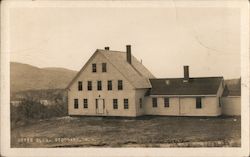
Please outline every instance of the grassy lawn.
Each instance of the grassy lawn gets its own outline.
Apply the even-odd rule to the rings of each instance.
[[[203,146],[202,143],[206,142],[206,146],[215,146],[219,147],[228,146],[240,146],[241,122],[240,117],[214,117],[210,118],[206,117],[169,117],[147,116],[134,119],[129,118],[87,117],[67,117],[55,118],[46,120],[34,121],[27,125],[14,128],[11,132],[11,146],[14,147],[185,147],[194,146],[198,147]],[[187,143],[184,145],[180,145],[183,143]]]

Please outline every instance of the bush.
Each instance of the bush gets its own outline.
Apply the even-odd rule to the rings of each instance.
[[[47,106],[43,105],[38,99],[30,98],[26,98],[21,101],[21,103],[16,107],[11,105],[11,124],[12,128],[15,127],[20,124],[22,125],[27,123],[33,120],[46,119],[48,118],[65,116],[67,115],[67,106],[66,102],[60,101],[61,102],[55,101],[53,105]]]

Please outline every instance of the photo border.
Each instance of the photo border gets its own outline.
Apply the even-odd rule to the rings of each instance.
[[[118,157],[123,156],[223,156],[249,156],[249,4],[247,0],[245,1],[183,1],[179,0],[177,1],[2,1],[1,6],[1,98],[1,155],[6,156],[82,156],[114,156]],[[134,7],[132,8],[141,7],[157,7],[161,8],[166,7],[166,8],[173,7],[224,7],[239,8],[241,11],[241,76],[241,88],[242,92],[241,99],[241,147],[237,148],[224,148],[226,147],[218,148],[10,148],[10,91],[10,58],[9,49],[10,45],[9,38],[9,9],[17,8],[20,7],[24,8],[35,7]]]

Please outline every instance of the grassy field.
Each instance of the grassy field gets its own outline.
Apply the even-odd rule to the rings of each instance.
[[[214,118],[202,117],[166,117],[148,116],[134,119],[99,117],[67,117],[55,118],[46,120],[34,121],[27,125],[14,128],[11,132],[11,147],[229,147],[236,147],[240,146],[240,134],[241,122],[240,117],[218,117]]]

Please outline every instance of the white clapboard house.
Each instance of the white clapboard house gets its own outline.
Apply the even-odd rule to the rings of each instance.
[[[107,47],[103,50],[97,49],[87,62],[70,83],[67,88],[68,90],[68,114],[71,116],[77,115],[96,116],[125,116],[134,117],[144,115],[161,115],[184,116],[218,116],[222,114],[222,108],[221,99],[224,88],[224,82],[223,77],[199,77],[195,78],[189,77],[189,66],[184,66],[184,78],[155,78],[149,70],[131,54],[131,45],[126,45],[126,52],[115,51],[111,50]]]

